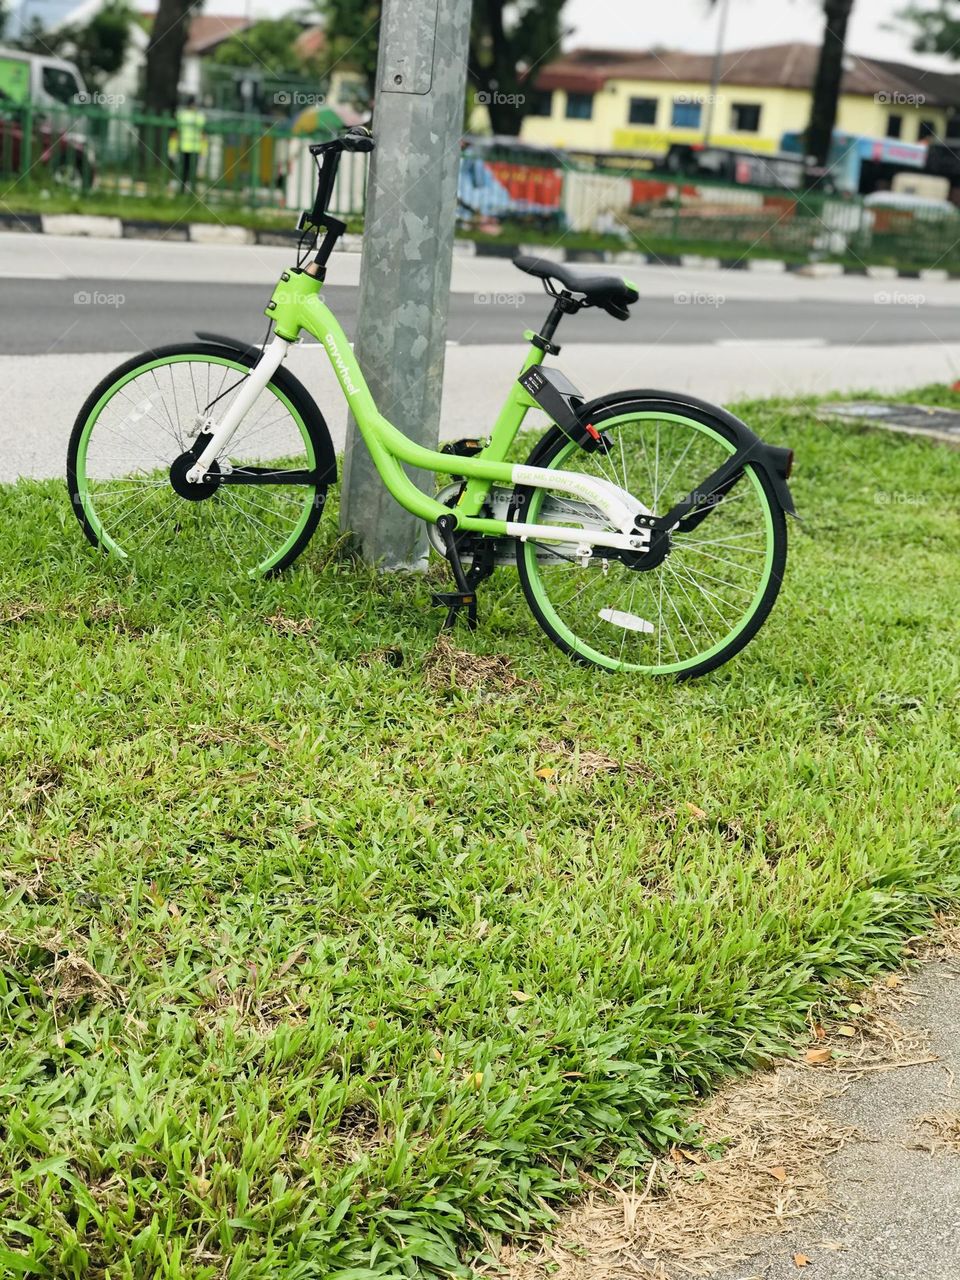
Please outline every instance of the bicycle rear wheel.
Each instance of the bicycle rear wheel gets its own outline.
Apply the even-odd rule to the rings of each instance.
[[[617,554],[598,547],[585,565],[570,545],[529,540],[516,543],[520,582],[534,616],[553,641],[574,659],[615,671],[686,678],[703,674],[731,658],[754,637],[773,606],[783,578],[786,555],[785,516],[768,477],[762,469],[748,464],[732,488],[698,510],[703,519],[652,542],[649,555]],[[530,457],[528,465],[579,472],[609,480],[631,493],[656,515],[661,515],[696,488],[737,450],[733,436],[722,424],[684,403],[663,400],[624,405],[593,420],[608,446],[606,451],[587,452],[557,430]],[[523,489],[515,495],[514,519],[535,523],[604,523],[600,511],[548,489]]]
[[[222,560],[251,575],[275,574],[293,562],[307,544],[321,516],[331,475],[332,450],[325,422],[300,384],[282,369],[274,375],[210,470],[207,484],[189,485],[184,476],[208,437],[204,416],[220,420],[255,362],[255,356],[210,344],[196,343],[162,348],[131,359],[107,376],[89,396],[74,425],[68,451],[67,482],[75,512],[89,541],[122,559],[140,560],[156,554],[202,571],[213,560]]]

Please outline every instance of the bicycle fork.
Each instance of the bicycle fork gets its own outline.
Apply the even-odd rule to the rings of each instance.
[[[186,473],[186,481],[191,484],[201,483],[213,462],[229,443],[242,420],[266,387],[284,360],[292,343],[276,335],[271,342],[264,348],[260,359],[244,380],[240,390],[191,468]]]

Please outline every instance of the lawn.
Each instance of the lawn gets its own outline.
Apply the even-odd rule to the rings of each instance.
[[[502,1235],[537,1231],[579,1186],[579,1174],[632,1177],[656,1149],[689,1137],[688,1103],[724,1077],[768,1060],[798,1038],[825,985],[889,965],[937,906],[960,896],[957,747],[960,724],[960,450],[821,422],[807,404],[757,401],[740,409],[761,434],[798,450],[794,491],[804,522],[794,525],[786,585],[771,619],[739,659],[697,683],[649,683],[573,667],[540,636],[507,570],[485,585],[479,633],[455,637],[479,662],[432,651],[439,620],[422,579],[376,578],[337,558],[331,513],[298,568],[276,582],[238,581],[226,564],[185,585],[151,562],[135,573],[101,561],[82,540],[60,483],[24,483],[0,490],[0,894],[0,1274],[9,1277],[274,1280],[467,1275]]]

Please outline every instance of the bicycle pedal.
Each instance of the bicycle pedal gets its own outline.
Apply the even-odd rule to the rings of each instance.
[[[451,608],[456,608],[476,606],[477,597],[475,592],[467,592],[453,591],[451,592],[438,592],[432,593],[431,600],[434,605]]]
[[[442,630],[448,630],[452,629],[461,610],[466,608],[468,628],[475,631],[477,625],[477,597],[475,592],[432,592],[431,601],[434,605],[447,608],[448,612]]]
[[[486,446],[486,440],[475,438],[466,438],[446,443],[440,449],[440,453],[467,457],[475,455],[483,451]]]

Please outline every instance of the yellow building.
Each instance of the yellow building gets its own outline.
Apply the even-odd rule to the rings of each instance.
[[[728,52],[723,58],[718,91],[711,94],[712,56],[666,51],[642,52],[578,49],[541,68],[532,86],[533,110],[524,120],[521,137],[530,142],[579,151],[627,151],[661,157],[673,143],[700,143],[707,134],[715,145],[746,147],[759,151],[778,151],[783,132],[803,130],[809,122],[811,91],[819,55],[816,45],[793,43]],[[902,64],[851,55],[847,57],[836,127],[850,133],[913,142],[945,135],[947,120],[954,107],[960,107],[960,78]]]

